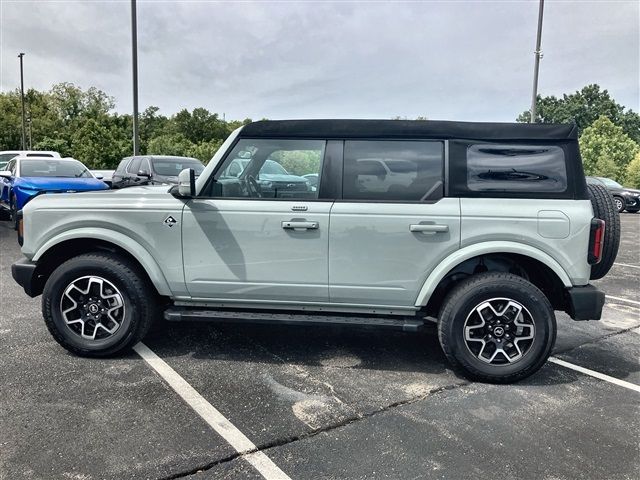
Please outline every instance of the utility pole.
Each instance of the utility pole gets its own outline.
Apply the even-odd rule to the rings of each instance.
[[[20,71],[21,93],[22,115],[22,150],[26,150],[26,128],[25,107],[24,87],[23,64],[23,58],[26,53],[19,53]]]
[[[133,155],[139,155],[138,123],[138,72],[137,49],[137,25],[136,0],[131,0],[131,18],[132,40],[132,59],[133,81]]]
[[[537,32],[536,48],[535,52],[534,73],[533,87],[532,100],[530,114],[530,123],[535,123],[536,115],[536,106],[538,82],[539,68],[540,59],[542,58],[541,46],[542,24],[543,18],[544,0],[539,0],[539,8]]]

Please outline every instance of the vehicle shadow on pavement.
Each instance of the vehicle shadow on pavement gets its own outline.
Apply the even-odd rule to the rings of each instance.
[[[451,369],[440,347],[435,328],[430,326],[420,333],[409,333],[364,327],[247,325],[227,324],[158,322],[144,341],[163,358],[168,358],[189,355],[195,359],[212,360],[219,359],[256,363],[287,363],[310,366],[358,369],[383,370],[437,374]]]

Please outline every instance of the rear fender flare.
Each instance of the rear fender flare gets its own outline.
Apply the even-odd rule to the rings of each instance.
[[[566,272],[560,264],[548,254],[534,247],[528,245],[515,242],[508,242],[494,241],[471,245],[463,248],[455,252],[444,259],[438,265],[429,275],[425,281],[416,299],[415,306],[420,307],[425,306],[438,285],[451,270],[466,260],[481,255],[495,253],[509,253],[518,254],[532,258],[541,262],[551,269],[558,277],[565,287],[571,287],[572,283]]]

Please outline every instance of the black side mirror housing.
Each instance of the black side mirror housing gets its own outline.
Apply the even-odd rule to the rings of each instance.
[[[137,174],[138,177],[142,177],[149,178],[151,177],[150,172],[147,170],[139,170]]]

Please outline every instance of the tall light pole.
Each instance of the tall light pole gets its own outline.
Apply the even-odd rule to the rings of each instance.
[[[537,32],[536,49],[534,53],[535,54],[534,71],[533,87],[532,100],[530,114],[530,123],[535,123],[536,115],[536,107],[537,93],[539,69],[539,64],[542,57],[541,46],[542,24],[543,18],[544,0],[539,0],[539,6],[538,23]]]
[[[133,81],[133,155],[139,155],[138,127],[138,78],[137,45],[137,25],[136,0],[131,0],[131,18],[132,40],[132,59]]]
[[[23,64],[23,58],[26,53],[19,53],[20,71],[21,93],[22,115],[22,150],[26,150],[26,127],[25,106],[24,87]]]

